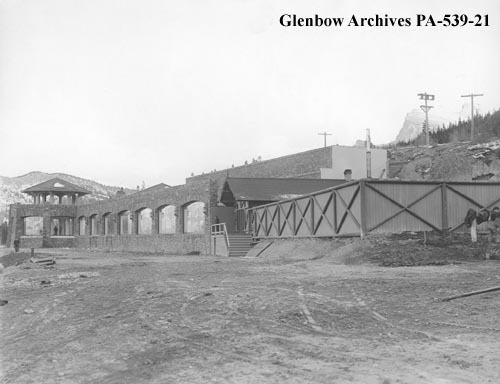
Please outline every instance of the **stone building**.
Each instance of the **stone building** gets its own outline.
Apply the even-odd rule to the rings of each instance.
[[[241,209],[242,204],[261,204],[275,200],[279,197],[308,193],[339,183],[343,180],[306,180],[321,179],[326,169],[334,169],[337,162],[343,167],[349,164],[351,169],[358,169],[361,163],[366,164],[365,156],[354,148],[348,163],[334,159],[334,147],[327,147],[263,161],[187,178],[185,185],[173,186],[161,184],[126,195],[121,193],[109,199],[85,203],[78,198],[91,192],[61,179],[52,179],[22,191],[32,196],[33,204],[15,204],[10,206],[8,244],[11,248],[15,239],[20,239],[20,248],[61,247],[72,247],[90,249],[156,252],[178,254],[209,254],[211,227],[217,217],[236,224],[230,227],[242,232],[245,226]],[[235,201],[228,205],[227,193],[222,194],[224,185],[229,188]],[[264,187],[280,194],[262,197]],[[243,188],[247,188],[252,200],[241,198],[244,194]],[[273,180],[291,179],[285,183]]]
[[[63,193],[61,185],[70,186],[75,192],[78,187],[59,179],[52,179],[30,188],[22,192],[33,194],[34,204],[15,204],[10,207],[9,217],[10,221],[8,242],[12,246],[14,239],[20,239],[20,248],[61,247],[69,247],[112,250],[144,251],[170,253],[207,253],[209,237],[209,209],[216,206],[217,188],[211,180],[205,180],[188,186],[184,185],[172,187],[161,184],[152,188],[127,195],[120,195],[109,199],[84,204],[71,197],[67,191],[60,197],[46,185],[55,185],[59,194]],[[79,190],[76,194],[80,196],[88,191]]]

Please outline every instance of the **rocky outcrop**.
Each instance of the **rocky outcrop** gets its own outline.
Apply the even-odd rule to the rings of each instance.
[[[453,123],[459,120],[466,120],[470,118],[470,104],[464,104],[459,112],[449,112],[442,108],[438,107],[431,109],[429,113],[429,125],[431,131],[444,127],[448,126],[449,123]],[[409,112],[406,116],[402,126],[394,142],[396,143],[409,141],[417,137],[422,132],[425,119],[425,114],[419,107]]]
[[[466,181],[479,180],[500,181],[500,141],[492,141],[492,142],[470,145],[470,143],[458,143],[438,145],[430,148],[418,147],[407,147],[390,151],[390,163],[398,164],[397,171],[389,176],[405,180],[433,180]]]

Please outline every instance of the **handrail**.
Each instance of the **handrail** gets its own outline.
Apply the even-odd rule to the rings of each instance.
[[[218,223],[220,224],[215,224],[211,225],[211,234],[212,236],[219,235],[224,235],[224,236],[228,250],[230,246],[230,245],[228,233],[226,223]]]

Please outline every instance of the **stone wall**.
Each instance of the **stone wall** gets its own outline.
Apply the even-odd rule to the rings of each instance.
[[[20,248],[40,248],[42,245],[49,248],[50,230],[50,226],[51,218],[56,217],[75,217],[77,209],[74,205],[30,204],[15,204],[10,207],[9,214],[9,227],[8,240],[7,244],[12,247],[14,239],[20,239]],[[31,237],[23,236],[23,221],[25,217],[43,217],[43,232],[41,237]],[[62,243],[68,244],[66,241]]]
[[[273,177],[280,178],[303,178],[320,179],[320,168],[332,168],[332,146],[324,148],[321,148],[299,153],[268,160],[252,163],[245,165],[234,167],[219,171],[191,177],[186,179],[187,185],[205,180],[212,180],[216,182],[218,186],[221,186],[226,177],[252,177],[269,178]]]
[[[217,188],[214,182],[207,180],[201,180],[190,184],[172,187],[157,188],[110,199],[77,206],[65,205],[40,204],[12,205],[10,211],[9,239],[20,239],[20,248],[63,247],[71,247],[108,250],[186,254],[194,253],[209,254],[209,240],[210,226],[213,220],[211,212],[217,202]],[[134,233],[137,233],[137,222],[139,212],[146,207],[152,209],[153,230],[151,235],[117,235],[117,224],[120,212],[128,211],[133,215]],[[205,224],[202,233],[184,233],[184,208],[191,203],[196,201],[205,203]],[[176,234],[158,234],[159,210],[167,205],[174,205],[176,209]],[[73,236],[50,236],[50,224],[53,217],[70,217],[74,218]],[[23,236],[23,218],[29,216],[36,216],[43,217],[43,236]],[[79,237],[79,217],[87,218],[95,214],[97,227],[96,235],[89,236],[89,224],[85,235]],[[110,235],[104,235],[104,214],[109,214],[110,222]]]
[[[75,206],[57,205],[17,205],[11,209],[11,217],[16,216],[12,226],[14,238],[20,238],[23,230],[23,216],[42,216],[44,221],[44,231],[41,246],[71,246],[94,249],[155,252],[188,254],[194,252],[205,254],[210,253],[209,244],[210,225],[214,222],[217,200],[217,193],[226,177],[241,177],[320,178],[321,173],[320,168],[332,168],[332,147],[326,147],[264,161],[257,162],[209,174],[196,176],[186,179],[186,184],[173,187],[159,187],[105,200]],[[184,208],[191,203],[196,201],[205,203],[205,225],[202,234],[184,233]],[[74,218],[73,238],[62,241],[50,236],[50,227],[51,217],[64,216]],[[176,229],[175,234],[158,234],[159,210],[167,205],[175,205]],[[152,235],[137,235],[138,217],[141,210],[147,208],[152,209]],[[132,235],[117,235],[119,214],[127,210],[131,213]],[[87,222],[85,233],[81,237],[79,233],[80,225],[79,220],[83,216]],[[22,237],[25,245],[35,244],[39,247],[39,240]],[[90,217],[95,215],[96,228],[90,237]],[[109,234],[104,235],[104,215],[109,218],[108,224]]]
[[[43,248],[70,248],[74,247],[75,241],[74,237],[72,236],[44,237],[42,236],[19,236],[20,244],[20,248],[36,248],[34,249]]]
[[[84,249],[112,251],[149,252],[168,254],[200,254],[205,255],[209,254],[210,236],[207,234],[155,234],[151,235],[118,235],[96,236],[75,236],[75,247]]]
[[[201,180],[191,184],[172,187],[159,188],[83,205],[77,207],[74,232],[75,236],[75,247],[79,248],[121,251],[156,252],[176,254],[187,254],[192,253],[209,254],[209,238],[212,208],[216,206],[217,201],[216,188],[215,184],[209,180]],[[206,208],[206,212],[204,232],[199,234],[189,233],[184,233],[184,208],[191,203],[196,201],[203,202]],[[159,210],[167,205],[174,205],[176,209],[176,234],[158,234]],[[139,212],[147,207],[153,211],[152,224],[153,231],[151,235],[137,235],[137,225]],[[119,213],[128,210],[133,216],[134,234],[118,235]],[[97,219],[97,235],[90,236],[88,225],[84,236],[79,236],[79,218],[83,217],[88,218],[95,215]],[[109,214],[109,223],[110,235],[104,235],[104,214]]]
[[[34,249],[42,248],[44,244],[43,243],[43,237],[41,236],[21,236],[20,238],[19,236],[20,244],[20,248],[36,248]]]

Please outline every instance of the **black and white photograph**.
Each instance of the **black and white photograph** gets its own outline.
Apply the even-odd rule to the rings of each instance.
[[[317,384],[463,384],[500,383],[500,1],[491,0],[0,0],[0,384]]]

